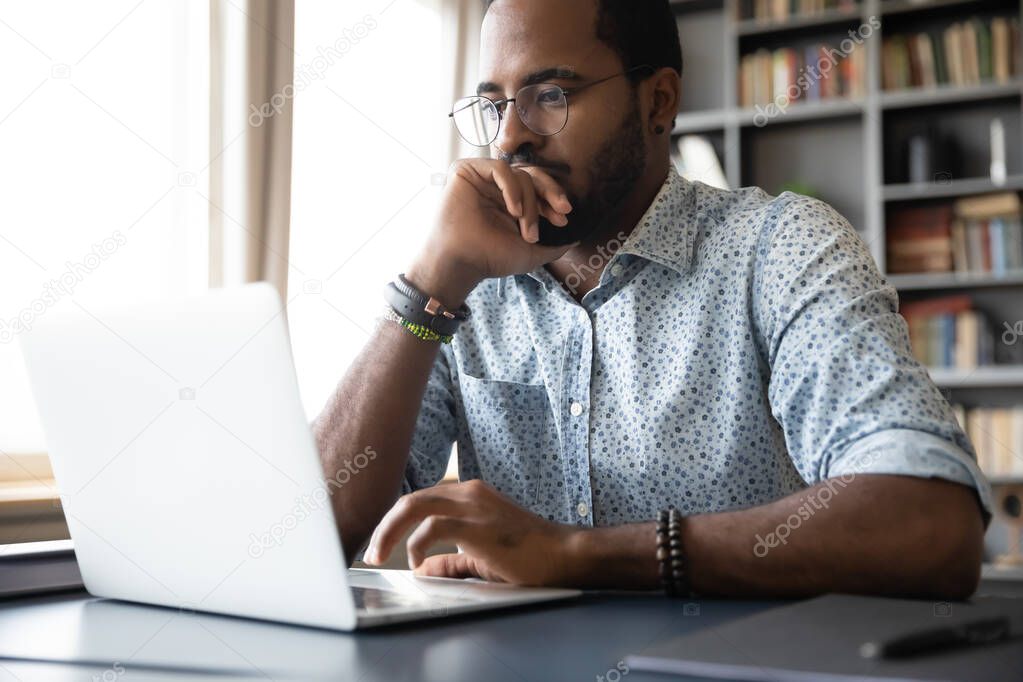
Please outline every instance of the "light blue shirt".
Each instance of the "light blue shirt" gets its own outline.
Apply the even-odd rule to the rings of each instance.
[[[423,399],[406,472],[405,491],[433,485],[443,477],[453,442],[457,442],[459,479],[483,479],[533,512],[555,521],[600,526],[646,521],[671,504],[689,515],[762,505],[828,479],[850,480],[861,472],[943,478],[975,488],[987,513],[991,503],[990,487],[976,465],[976,455],[944,398],[911,353],[895,290],[881,277],[864,243],[844,218],[823,202],[787,192],[775,198],[754,187],[728,192],[686,180],[671,170],[657,197],[624,243],[613,239],[591,264],[601,279],[578,303],[544,267],[525,275],[483,281],[467,299],[474,314],[438,356]]]

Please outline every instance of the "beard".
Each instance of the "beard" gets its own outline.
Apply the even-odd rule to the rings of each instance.
[[[590,237],[601,234],[614,222],[616,210],[633,189],[645,170],[647,158],[643,129],[638,103],[634,99],[632,109],[623,123],[599,151],[588,169],[589,189],[584,196],[577,196],[569,192],[568,197],[574,209],[567,215],[568,223],[564,226],[555,226],[542,215],[539,219],[539,244],[546,246],[561,246],[584,241]]]

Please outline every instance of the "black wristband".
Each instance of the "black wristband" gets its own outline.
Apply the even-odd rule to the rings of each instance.
[[[471,311],[464,303],[457,311],[449,311],[438,301],[415,288],[403,275],[399,275],[398,279],[389,283],[385,290],[385,298],[389,305],[402,317],[414,323],[421,325],[442,336],[454,335],[462,322],[469,318]]]

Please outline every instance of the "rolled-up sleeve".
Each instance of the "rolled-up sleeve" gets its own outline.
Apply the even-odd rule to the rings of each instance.
[[[438,353],[425,389],[412,440],[403,485],[403,494],[432,486],[443,479],[457,434],[457,421],[451,369],[453,361],[449,346],[444,344]]]
[[[911,354],[906,323],[898,313],[897,292],[881,277],[864,243],[845,219],[824,202],[786,193],[777,199],[774,216],[769,219],[759,242],[752,298],[758,341],[770,366],[769,398],[773,415],[783,429],[788,452],[799,473],[810,484],[841,475],[860,473],[895,474],[946,479],[975,488],[987,521],[991,510],[991,488],[976,464],[976,454],[948,404],[923,367]]]

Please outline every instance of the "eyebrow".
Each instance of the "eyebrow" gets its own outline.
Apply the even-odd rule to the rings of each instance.
[[[532,73],[526,76],[522,82],[522,87],[545,82],[555,79],[560,80],[581,81],[582,77],[573,70],[563,67],[549,67]],[[501,92],[501,88],[497,83],[486,81],[479,84],[477,88],[477,95],[481,95],[485,93]]]

